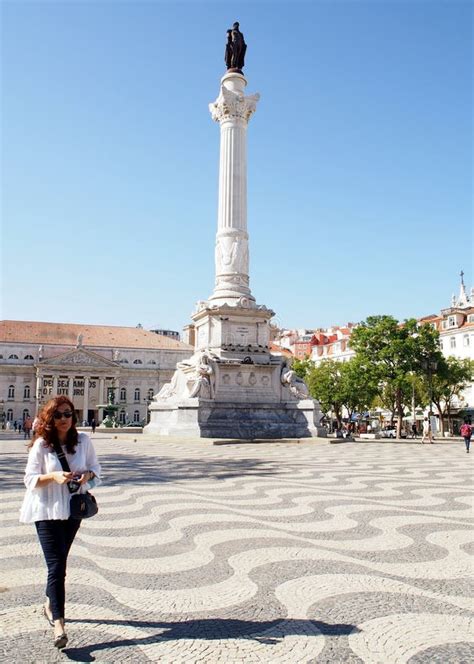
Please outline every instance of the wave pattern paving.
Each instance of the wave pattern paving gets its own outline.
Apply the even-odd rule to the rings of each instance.
[[[23,495],[22,476],[26,456],[20,440],[0,440],[4,482],[0,556],[2,560],[0,578],[3,632],[0,648],[0,661],[47,662],[66,659],[83,662],[237,663],[366,662],[370,664],[474,661],[472,582],[473,563],[471,457],[464,455],[461,443],[442,443],[432,446],[383,442],[334,445],[321,442],[213,445],[206,441],[180,442],[123,441],[97,436],[94,440],[104,468],[105,484],[96,490],[101,513],[82,525],[72,550],[67,578],[68,648],[60,654],[53,651],[49,629],[40,613],[46,573],[33,527],[17,523],[18,508]]]

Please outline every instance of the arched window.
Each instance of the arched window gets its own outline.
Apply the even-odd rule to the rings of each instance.
[[[119,413],[119,423],[121,424],[125,424],[125,411],[122,409]]]
[[[153,388],[149,388],[148,390],[147,397],[148,400],[152,400],[153,398],[154,392]]]
[[[136,387],[134,393],[134,401],[140,401],[140,388]]]
[[[139,410],[135,410],[134,413],[134,423],[139,423],[140,421],[140,414]]]
[[[152,359],[153,360],[151,360],[147,363],[150,365],[156,365],[156,361]]]
[[[23,422],[28,416],[29,418],[29,411],[28,409],[24,409],[23,412]]]
[[[8,409],[7,412],[7,421],[11,422],[12,420],[13,422],[13,411],[12,409]]]
[[[15,354],[11,354],[8,359],[17,360],[19,359],[17,355]]]
[[[29,399],[30,397],[30,387],[29,385],[25,385],[24,390],[24,399]]]
[[[128,364],[128,360],[124,358],[125,359],[121,359],[120,362],[120,363],[124,364]]]
[[[135,359],[133,362],[133,364],[137,365],[141,365],[142,363],[143,362],[139,359]]]
[[[9,399],[13,399],[15,395],[15,389],[14,385],[10,385],[8,389],[8,397]]]
[[[126,401],[126,388],[124,387],[123,386],[120,390],[120,401]]]
[[[34,360],[34,358],[31,354],[27,354],[24,358],[26,360]]]

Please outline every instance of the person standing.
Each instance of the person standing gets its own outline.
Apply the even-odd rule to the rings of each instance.
[[[411,427],[412,435],[412,439],[416,439],[417,437],[417,429],[416,422],[413,422]]]
[[[92,418],[91,423],[92,434],[93,433],[95,433],[96,426],[96,422],[95,418]]]
[[[66,646],[68,639],[65,629],[65,581],[67,560],[70,549],[81,523],[81,519],[72,519],[70,515],[70,498],[75,492],[86,493],[88,483],[99,483],[101,470],[92,442],[86,434],[78,432],[76,428],[77,420],[73,404],[66,396],[57,396],[49,401],[39,413],[37,430],[38,438],[31,444],[24,479],[27,490],[20,512],[20,523],[34,523],[48,569],[45,604],[42,613],[54,630],[54,646],[60,649]],[[56,451],[65,456],[71,472],[64,472]]]
[[[466,449],[466,453],[469,453],[470,448],[470,444],[472,436],[472,425],[466,418],[463,424],[460,429],[460,433],[464,440]]]
[[[23,427],[24,431],[24,439],[30,439],[31,432],[32,426],[32,420],[30,416],[27,416],[24,421]]]
[[[425,417],[423,422],[422,429],[422,435],[421,442],[423,445],[427,437],[428,438],[428,442],[432,444],[433,444],[433,439],[431,425],[428,417]]]

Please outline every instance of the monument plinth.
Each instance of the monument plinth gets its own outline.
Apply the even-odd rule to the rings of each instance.
[[[212,117],[220,126],[220,147],[218,221],[215,250],[215,287],[208,300],[199,302],[192,317],[195,327],[195,352],[189,361],[178,363],[173,379],[161,389],[150,405],[150,422],[143,432],[164,435],[191,435],[240,439],[306,437],[319,434],[317,425],[321,416],[317,402],[309,398],[307,387],[281,356],[272,354],[269,349],[270,339],[269,322],[275,313],[263,305],[257,305],[250,289],[249,276],[249,239],[247,229],[247,127],[260,96],[256,94],[245,96],[247,82],[242,72],[246,46],[237,22],[228,34],[225,58],[228,70],[222,78],[218,98],[208,106]]]

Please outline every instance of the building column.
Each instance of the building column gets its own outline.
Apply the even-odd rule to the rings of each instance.
[[[52,396],[54,397],[57,396],[58,390],[58,377],[57,375],[53,375],[53,392]]]
[[[42,386],[42,375],[39,369],[37,369],[36,378],[36,415],[39,411],[42,398],[42,392],[41,394]]]
[[[74,377],[72,376],[70,376],[68,382],[68,396],[70,400],[74,403],[73,398],[73,387]]]
[[[88,412],[89,390],[89,382],[90,378],[87,374],[84,377],[84,384],[83,407],[83,420],[89,421],[88,420]]]
[[[99,377],[99,403],[104,404],[105,402],[104,390],[105,386],[105,380],[103,377]],[[98,424],[99,422],[100,424],[103,419],[103,408],[99,408],[98,411]]]

